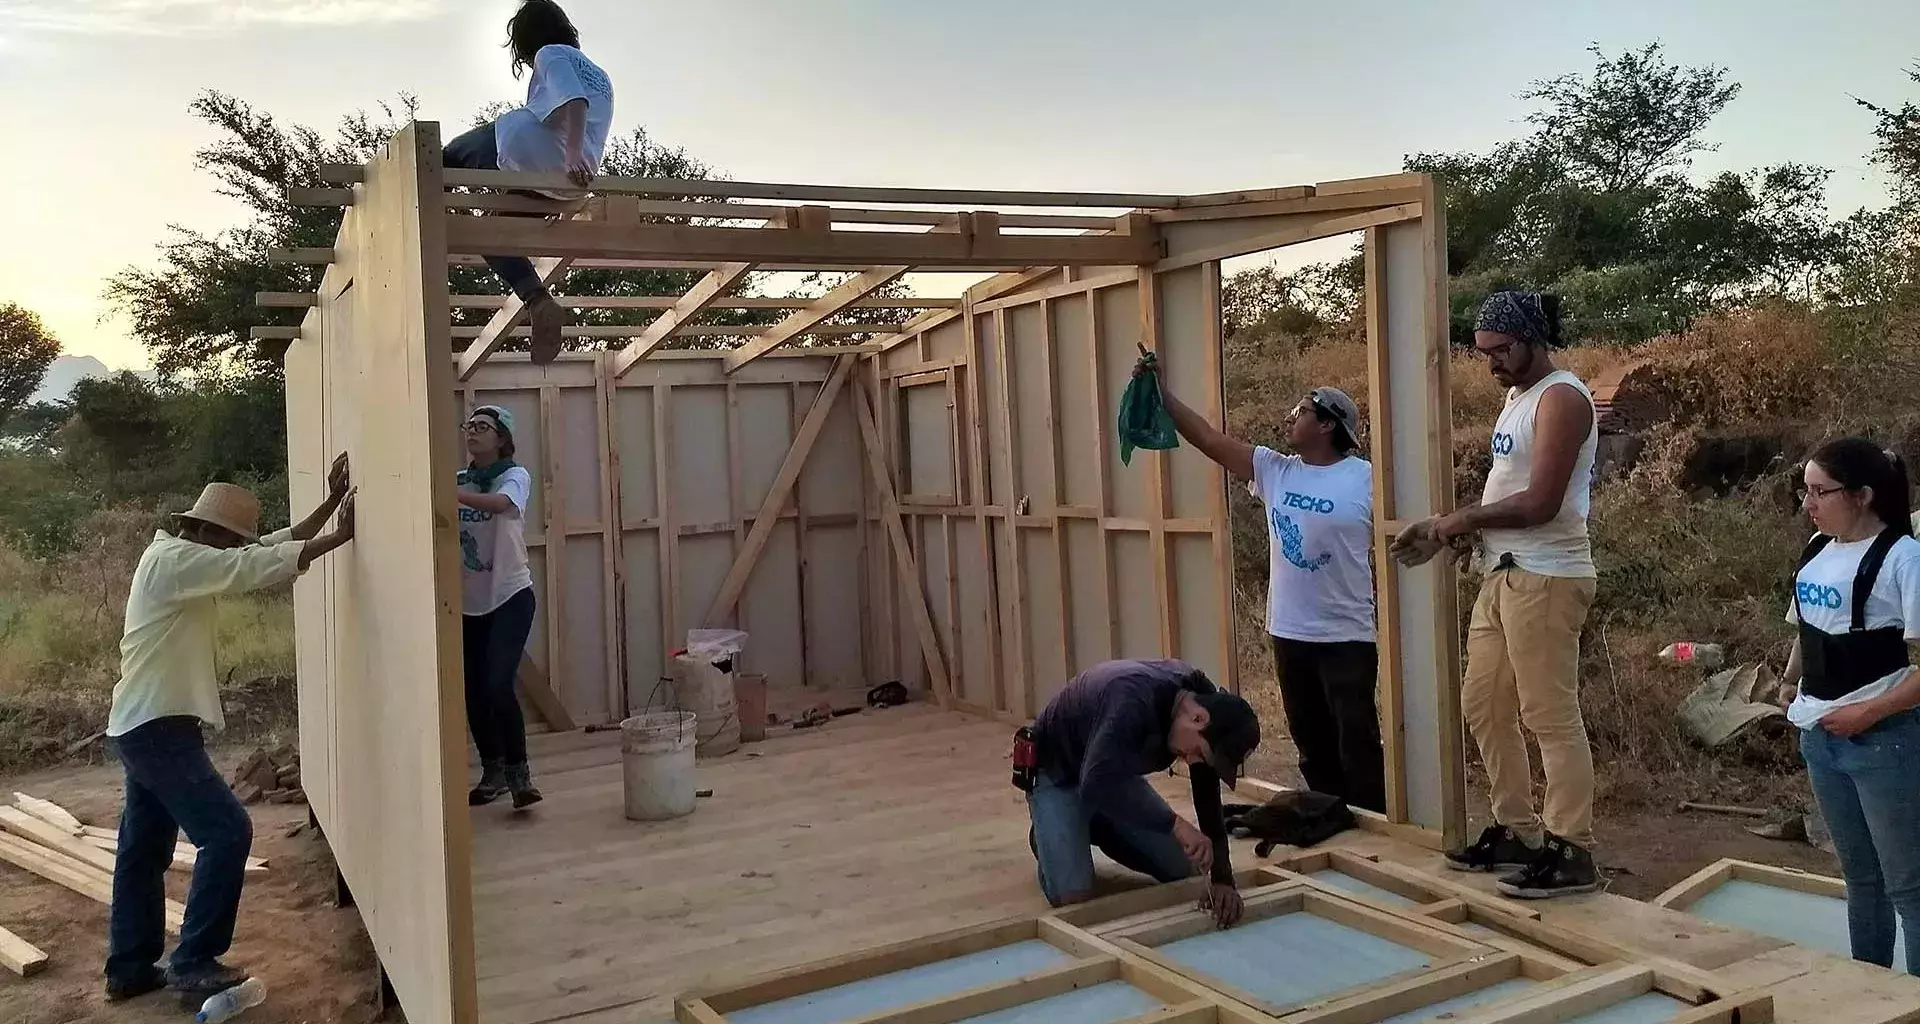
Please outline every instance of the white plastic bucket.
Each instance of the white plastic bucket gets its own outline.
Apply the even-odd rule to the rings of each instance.
[[[695,713],[697,734],[696,753],[699,757],[721,756],[737,750],[741,744],[740,721],[731,672],[720,670],[709,655],[688,653],[676,657],[673,670],[675,707]]]
[[[625,719],[621,724],[625,816],[630,820],[649,821],[667,820],[692,813],[696,805],[695,750],[695,715],[690,712],[656,712]]]

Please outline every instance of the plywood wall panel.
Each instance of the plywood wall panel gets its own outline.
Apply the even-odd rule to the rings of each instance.
[[[561,618],[561,640],[566,650],[561,678],[549,681],[577,723],[615,721],[619,709],[609,707],[606,679],[611,638],[606,635],[606,617],[600,613],[607,596],[604,585],[602,536],[590,534],[570,538],[559,577],[567,614]]]
[[[1212,538],[1205,534],[1171,534],[1168,539],[1174,571],[1178,656],[1208,673],[1216,683],[1225,686],[1230,677],[1228,661],[1233,655],[1232,650],[1224,650],[1219,642],[1218,613],[1220,588],[1230,585],[1222,571],[1228,567],[1218,565],[1214,558]]]
[[[948,391],[944,384],[936,383],[900,388],[902,431],[905,448],[905,496],[942,496],[951,498],[957,494],[953,448],[952,416],[948,404]]]
[[[618,387],[611,396],[612,410],[613,445],[619,456],[619,488],[624,522],[657,517],[659,509],[654,443],[652,434],[653,414],[653,393],[651,388]]]
[[[670,454],[676,518],[683,524],[706,524],[726,522],[732,513],[729,498],[729,458],[726,396],[724,386],[682,386],[673,388],[672,399],[673,432]],[[696,624],[706,611],[704,604],[685,612],[687,624]],[[717,592],[718,579],[712,587]]]
[[[1207,350],[1213,336],[1206,328],[1208,315],[1218,316],[1216,308],[1210,307],[1203,289],[1204,265],[1158,275],[1163,327],[1159,346],[1170,389],[1197,410],[1207,410],[1209,393],[1218,391],[1220,383],[1217,372],[1209,376],[1213,365]],[[1183,441],[1182,446],[1165,456],[1171,475],[1168,514],[1176,518],[1207,518],[1213,509],[1212,490],[1224,486],[1221,470],[1198,449]]]
[[[553,404],[554,436],[550,441],[561,468],[559,486],[568,521],[575,524],[595,523],[600,520],[604,486],[601,457],[604,444],[601,435],[597,393],[590,384],[584,387],[566,387],[558,390]]]
[[[1029,671],[1031,699],[1035,708],[1040,708],[1074,672],[1069,664],[1061,629],[1064,594],[1061,588],[1057,561],[1053,553],[1050,533],[1027,529],[1021,559],[1028,590],[1026,605],[1026,635],[1029,639]]]
[[[965,647],[957,688],[962,699],[979,707],[988,708],[994,706],[993,673],[990,650],[985,641],[988,617],[992,613],[986,568],[976,556],[980,546],[980,534],[975,519],[957,516],[954,521],[956,560],[960,601],[959,640]]]
[[[832,407],[796,488],[810,515],[850,515],[859,511],[862,503],[862,468],[864,457],[849,392],[844,389]],[[818,385],[802,384],[803,413],[817,397]],[[846,387],[854,385],[855,375]]]
[[[685,646],[686,631],[700,626],[732,562],[735,551],[735,540],[732,534],[706,534],[679,537],[677,549],[679,568],[678,614],[682,628],[676,635],[668,637],[669,650]]]
[[[634,714],[665,707],[669,700],[657,685],[665,669],[667,648],[661,633],[659,546],[655,530],[626,531],[622,536],[625,563],[624,636],[626,647],[626,689],[628,704]]]
[[[750,518],[756,513],[786,456],[792,442],[794,417],[791,411],[794,396],[790,385],[737,385],[737,425],[742,434],[737,448],[741,458],[739,475],[742,486],[738,504],[744,518]]]
[[[1141,338],[1139,289],[1137,285],[1129,284],[1099,290],[1093,294],[1100,307],[1102,376],[1101,384],[1108,410],[1117,418],[1120,397],[1129,382]],[[1111,484],[1110,513],[1118,517],[1144,519],[1154,514],[1149,488],[1151,475],[1146,462],[1154,453],[1135,452],[1131,464],[1121,463],[1117,438],[1109,450],[1108,473]]]
[[[1112,427],[1099,412],[1098,384],[1093,378],[1089,316],[1089,295],[1066,296],[1051,303],[1054,312],[1055,386],[1059,398],[1054,417],[1060,434],[1060,447],[1065,456],[1062,463],[1063,503],[1094,508],[1101,503],[1099,449],[1102,432]]]
[[[1066,557],[1072,632],[1071,666],[1075,671],[1111,658],[1110,637],[1112,626],[1100,566],[1104,555],[1105,532],[1096,521],[1071,518],[1062,524],[1063,540],[1067,548]]]
[[[796,526],[791,520],[776,524],[753,576],[749,579],[743,601],[745,627],[750,635],[746,664],[752,670],[766,675],[769,686],[796,687],[804,685],[802,619]],[[831,619],[837,614],[832,608],[815,610]]]
[[[862,635],[857,615],[849,615],[861,607],[859,563],[859,528],[855,526],[814,526],[807,531],[809,562],[805,600],[807,640],[807,683],[820,687],[843,687],[875,684],[884,680],[875,675],[870,681],[863,668]]]
[[[1047,389],[1048,331],[1040,304],[1027,304],[1007,309],[1005,316],[1008,334],[1009,389],[1014,405],[1014,421],[1018,456],[1016,460],[1016,495],[1030,498],[1030,515],[1051,515],[1053,504],[1053,485],[1047,474],[1050,463],[1045,450],[1052,446],[1052,401]]]
[[[1116,656],[1126,658],[1155,658],[1168,656],[1159,643],[1159,611],[1154,592],[1151,550],[1148,535],[1145,531],[1108,531],[1108,541],[1111,547],[1118,615],[1117,620]]]

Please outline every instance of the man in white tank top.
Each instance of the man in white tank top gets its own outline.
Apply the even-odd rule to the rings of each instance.
[[[1448,854],[1449,867],[1473,871],[1515,869],[1496,883],[1503,893],[1527,899],[1592,891],[1600,886],[1592,855],[1593,765],[1578,699],[1579,638],[1597,586],[1586,521],[1598,428],[1587,386],[1552,362],[1551,350],[1561,344],[1558,297],[1497,291],[1484,302],[1476,322],[1475,347],[1508,393],[1492,437],[1492,467],[1480,502],[1434,521],[1432,534],[1441,541],[1479,534],[1483,582],[1472,612],[1461,708],[1489,776],[1494,823],[1468,849]],[[1533,806],[1523,724],[1540,746],[1547,787],[1541,814]]]

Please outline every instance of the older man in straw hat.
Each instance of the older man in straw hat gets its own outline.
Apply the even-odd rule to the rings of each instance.
[[[250,818],[207,757],[202,723],[225,727],[214,669],[214,597],[268,588],[292,580],[319,557],[349,542],[355,529],[346,455],[340,455],[330,469],[328,497],[306,520],[263,538],[256,534],[260,503],[252,493],[233,484],[209,483],[191,510],[174,515],[175,532],[158,532],[135,569],[128,599],[122,643],[122,677],[114,690],[107,735],[125,770],[125,795],[118,836],[106,974],[107,998],[116,1002],[169,986],[189,1005],[246,980],[246,974],[218,962],[231,945],[252,833]],[[157,965],[164,947],[164,876],[181,829],[199,850],[190,886],[181,937],[164,972]],[[341,515],[331,534],[318,534],[337,508]]]

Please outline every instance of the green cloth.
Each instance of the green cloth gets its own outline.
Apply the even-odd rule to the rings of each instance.
[[[1130,464],[1130,456],[1135,449],[1168,450],[1179,447],[1178,436],[1171,416],[1163,404],[1157,374],[1155,356],[1149,352],[1143,352],[1140,371],[1132,377],[1121,397],[1117,427],[1123,464]]]
[[[496,480],[509,470],[517,467],[517,463],[510,459],[500,459],[486,467],[470,466],[458,474],[457,484],[466,484],[471,483],[479,487],[483,493],[490,493]]]

